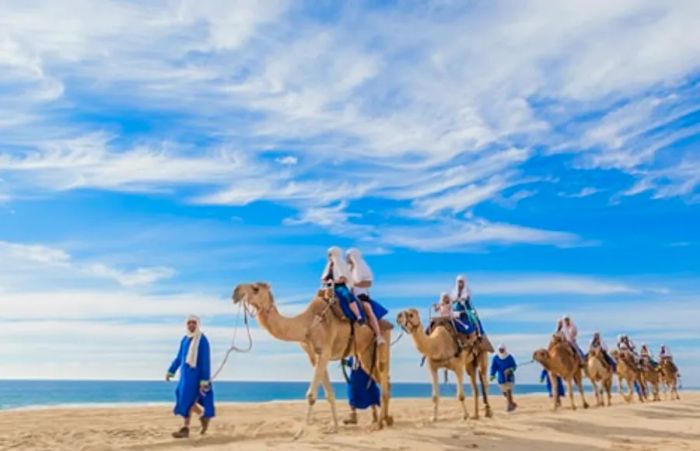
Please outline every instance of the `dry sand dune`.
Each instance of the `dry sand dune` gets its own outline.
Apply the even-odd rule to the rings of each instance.
[[[429,422],[431,403],[429,399],[397,400],[391,405],[396,421],[395,427],[376,432],[368,432],[370,413],[362,413],[360,427],[344,427],[336,434],[325,433],[330,419],[327,405],[322,402],[317,405],[314,426],[303,426],[304,406],[303,402],[221,405],[209,435],[202,437],[195,433],[191,439],[177,441],[169,437],[180,423],[170,415],[168,407],[85,408],[8,411],[0,413],[0,450],[42,449],[47,450],[176,450],[192,448],[207,450],[247,450],[270,449],[299,450],[327,450],[347,448],[362,450],[456,450],[473,449],[496,450],[565,450],[570,451],[600,449],[633,450],[700,450],[700,393],[684,392],[681,400],[625,405],[618,396],[613,407],[572,411],[565,409],[553,414],[548,398],[539,395],[520,398],[518,412],[511,414],[503,413],[504,399],[494,397],[495,418],[461,421],[455,400],[445,398],[441,404],[440,421],[434,424]]]

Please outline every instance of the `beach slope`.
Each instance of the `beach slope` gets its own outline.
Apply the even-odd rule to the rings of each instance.
[[[474,449],[497,450],[640,450],[700,450],[700,393],[684,392],[680,401],[666,401],[644,404],[626,404],[616,395],[613,407],[571,411],[567,407],[553,414],[548,398],[538,395],[519,398],[519,410],[511,415],[504,412],[504,400],[498,396],[491,399],[496,415],[491,419],[460,421],[456,400],[443,398],[439,422],[430,423],[431,403],[429,399],[400,399],[391,403],[396,426],[377,432],[369,432],[370,412],[360,412],[360,426],[342,426],[339,433],[327,434],[330,419],[328,405],[322,401],[316,406],[314,426],[303,425],[305,406],[303,402],[221,405],[209,434],[201,438],[195,430],[190,439],[176,441],[169,436],[179,425],[179,420],[171,416],[168,407],[134,407],[47,409],[0,412],[0,449],[23,450],[28,449],[63,450],[177,450],[191,448],[206,450],[248,450],[271,449],[298,450],[330,450],[350,447],[363,450],[455,450]],[[343,416],[348,410],[341,404],[340,412]]]

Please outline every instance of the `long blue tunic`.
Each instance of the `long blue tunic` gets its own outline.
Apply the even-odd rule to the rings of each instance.
[[[185,336],[181,341],[178,353],[170,366],[168,373],[174,375],[179,368],[180,376],[176,391],[176,404],[174,408],[174,414],[186,417],[190,417],[190,412],[195,403],[199,403],[204,409],[203,416],[210,418],[215,416],[213,385],[209,384],[209,389],[203,396],[200,392],[200,382],[210,382],[210,348],[207,338],[202,334],[199,344],[196,368],[192,368],[186,362],[188,350],[192,338]]]
[[[350,406],[357,409],[365,409],[372,406],[379,406],[380,402],[380,391],[378,386],[374,380],[358,365],[357,367],[352,369],[349,379],[347,393]],[[350,365],[354,367],[352,358],[348,360]]]
[[[552,384],[549,375],[548,370],[544,369],[541,374],[541,379],[546,380],[546,384],[549,395],[551,397],[553,396],[552,389]],[[563,381],[561,377],[557,376],[557,391],[559,396],[563,396],[566,394],[566,390],[564,386]]]
[[[498,355],[493,356],[490,372],[491,376],[497,375],[498,384],[515,383],[514,372],[517,367],[516,362],[512,355],[509,354],[504,360]]]

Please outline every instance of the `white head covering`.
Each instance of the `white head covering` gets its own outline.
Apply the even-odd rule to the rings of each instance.
[[[191,338],[190,344],[187,353],[186,362],[191,368],[195,368],[197,364],[199,343],[201,339],[202,333],[200,329],[201,321],[199,317],[195,315],[189,315],[186,321],[186,324],[191,321],[195,321],[197,325],[195,331],[191,332],[187,328],[187,337]]]
[[[337,282],[341,277],[345,277],[347,285],[351,287],[353,282],[351,275],[345,262],[342,257],[342,251],[339,247],[333,246],[328,249],[328,261],[323,272],[322,277],[328,274],[332,261],[333,267],[332,273],[334,282]]]
[[[502,343],[498,345],[497,350],[499,350],[499,353],[498,353],[500,357],[506,359],[509,354],[506,347],[503,343]],[[503,349],[504,351],[502,354],[499,349]]]
[[[446,292],[442,292],[440,296],[439,301],[442,302],[442,300],[446,297],[450,298],[450,294]]]
[[[346,257],[351,259],[353,263],[352,274],[353,282],[356,283],[364,281],[373,281],[373,274],[371,270],[364,259],[359,249],[355,248],[350,248],[346,253]]]
[[[462,276],[463,275],[458,275],[456,279],[455,286],[452,293],[452,300],[454,301],[461,300],[465,300],[470,297],[471,293],[470,294],[470,289],[467,283],[466,277]],[[464,287],[460,295],[459,291],[459,283],[461,280],[464,284]]]

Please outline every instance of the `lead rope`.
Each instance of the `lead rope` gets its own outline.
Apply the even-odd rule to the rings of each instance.
[[[231,344],[227,351],[223,360],[210,380],[212,381],[216,379],[226,364],[229,357],[232,352],[247,353],[252,350],[253,344],[248,318],[249,311],[246,305],[243,301],[239,307],[239,308],[234,325],[234,330]],[[239,347],[235,344],[239,318],[242,309],[243,311],[244,324],[248,340],[248,346],[244,349]]]

